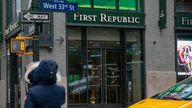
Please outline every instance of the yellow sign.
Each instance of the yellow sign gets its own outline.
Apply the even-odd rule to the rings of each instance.
[[[20,40],[32,40],[34,38],[32,37],[19,36],[20,37],[16,37],[15,39]]]

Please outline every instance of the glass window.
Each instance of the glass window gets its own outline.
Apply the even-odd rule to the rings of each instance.
[[[81,29],[77,29],[73,28],[75,29],[70,29],[68,33],[68,85],[69,103],[86,103],[87,101],[87,81],[85,75],[85,70],[82,65],[82,50],[81,43]]]
[[[144,84],[143,81],[144,83],[143,75],[144,77],[143,70],[143,64],[144,66],[143,57],[143,48],[142,39],[140,33],[140,31],[132,30],[134,31],[129,30],[131,31],[126,31],[126,60],[128,79],[129,79],[128,81],[129,85],[135,85],[133,86],[132,87],[131,93],[132,95],[132,100],[130,100],[130,103],[133,103],[138,101],[141,100],[142,96],[142,89]],[[136,79],[138,80],[135,80]]]
[[[192,10],[192,0],[176,0],[176,11],[179,12],[191,12]]]
[[[142,11],[143,1],[144,0],[67,0],[67,2],[77,2],[79,7],[86,8],[90,8],[94,7],[92,8],[105,9],[115,9],[119,8],[119,10],[123,10],[138,11]]]
[[[118,31],[115,29],[105,29],[97,28],[99,29],[93,28],[93,29],[91,28],[89,29],[88,30],[88,35],[87,40],[88,38],[88,47],[91,48],[96,48],[94,47],[101,48],[103,47],[108,48],[119,48],[120,46],[119,39],[118,35],[119,35]]]
[[[19,16],[19,12],[21,12],[21,0],[16,0],[16,15],[17,19]]]
[[[137,6],[136,8],[136,0],[119,0],[119,9],[122,10],[136,10]]]
[[[91,6],[91,0],[67,0],[67,2],[74,2],[78,3],[78,7],[90,8]]]
[[[94,8],[99,8],[112,9],[116,9],[116,4],[115,0],[94,0]]]
[[[166,99],[173,100],[192,100],[192,78],[188,78],[190,79],[187,79],[179,83],[165,91],[153,97],[154,98],[160,99],[164,99],[168,100]]]

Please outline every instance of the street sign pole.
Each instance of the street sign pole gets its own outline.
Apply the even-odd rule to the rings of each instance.
[[[18,90],[18,91],[16,91],[16,99],[17,101],[15,101],[17,103],[17,106],[15,108],[20,108],[21,106],[19,103],[21,102],[21,100],[18,101],[19,98],[19,95],[18,93],[21,87],[20,82],[22,77],[22,55],[20,54],[18,55],[18,85],[14,87],[17,87],[16,90]],[[18,103],[19,102],[19,103]]]
[[[35,33],[33,37],[33,43],[32,41],[33,45],[33,61],[36,62],[34,61],[39,61],[39,36],[40,28],[40,24],[36,22],[34,22],[35,24]]]

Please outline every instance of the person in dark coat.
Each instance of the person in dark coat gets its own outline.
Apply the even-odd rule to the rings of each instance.
[[[29,83],[31,84],[31,89],[30,87],[27,93],[24,105],[24,108],[61,108],[61,105],[65,103],[65,89],[64,87],[57,84],[56,84],[58,80],[61,80],[61,76],[60,78],[58,72],[58,66],[56,62],[52,60],[43,60],[40,62],[35,62],[27,66],[27,70],[25,74],[25,80]]]

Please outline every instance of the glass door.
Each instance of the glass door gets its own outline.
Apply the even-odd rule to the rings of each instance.
[[[105,50],[105,65],[104,63],[105,68],[104,72],[105,76],[105,82],[106,80],[105,84],[106,100],[105,99],[106,103],[120,103],[120,92],[121,94],[120,89],[121,91],[120,84],[120,80],[121,82],[120,77],[120,51],[118,50]]]
[[[103,67],[102,62],[103,62],[102,59],[102,50],[95,50],[91,49],[93,50],[88,50],[88,62],[89,60],[88,67],[88,103],[91,104],[97,104],[101,103],[102,99],[101,96],[102,98],[102,91],[101,93],[102,85],[102,65]]]
[[[89,104],[115,104],[120,103],[120,52],[119,50],[115,50],[105,49],[100,48],[98,49],[89,49],[88,52],[88,98]]]

